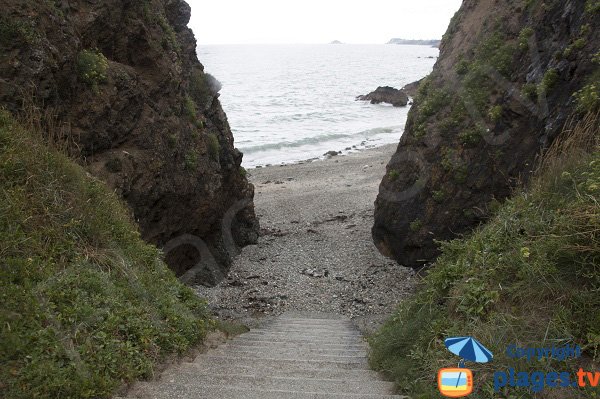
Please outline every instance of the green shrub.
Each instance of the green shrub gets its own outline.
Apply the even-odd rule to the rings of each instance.
[[[443,147],[441,151],[442,157],[441,161],[441,165],[446,172],[452,171],[453,170],[456,163],[455,158],[456,158],[455,151],[447,147]]]
[[[427,133],[426,124],[424,123],[418,123],[412,130],[414,138],[417,139],[423,138],[426,134]]]
[[[388,173],[388,179],[393,182],[394,181],[398,179],[400,175],[399,171],[394,169],[391,169]]]
[[[0,119],[0,250],[1,257],[0,278],[0,326],[0,397],[15,399],[40,398],[110,398],[122,384],[154,375],[154,365],[170,353],[181,353],[200,341],[211,326],[205,303],[190,289],[182,285],[161,260],[159,249],[143,242],[130,217],[130,212],[105,184],[92,177],[73,161],[42,144],[42,133],[25,130],[4,113]]]
[[[429,88],[426,95],[422,96],[419,100],[418,117],[418,122],[421,123],[425,122],[426,120],[440,111],[443,107],[447,105],[450,97],[448,93],[444,89],[438,88]]]
[[[462,120],[463,119],[456,118],[451,115],[451,116],[448,117],[443,119],[437,123],[439,130],[442,134],[448,134],[448,135],[454,132],[460,127]]]
[[[585,47],[586,43],[585,39],[583,38],[578,38],[566,48],[562,54],[563,58],[570,58],[574,51],[580,50]]]
[[[521,92],[524,97],[532,101],[537,101],[538,97],[538,86],[532,83],[526,83],[522,88]]]
[[[466,182],[468,175],[468,170],[467,166],[463,163],[456,165],[455,166],[453,173],[453,178],[456,183],[462,184]]]
[[[479,143],[482,137],[482,128],[478,127],[474,127],[463,131],[458,135],[458,137],[461,143],[466,146],[474,146]]]
[[[578,38],[573,44],[574,49],[579,50],[580,50],[585,47],[586,43],[585,39],[583,38]]]
[[[420,230],[421,229],[423,225],[421,220],[419,219],[415,219],[415,220],[411,222],[409,227],[412,232],[416,232]]]
[[[37,43],[40,39],[39,35],[35,30],[31,22],[12,19],[6,16],[0,16],[0,44],[8,47],[19,42],[24,42],[30,45]]]
[[[533,28],[528,26],[522,29],[519,35],[518,42],[519,49],[523,50],[527,50],[529,47],[529,41],[530,37],[534,34],[534,30]]]
[[[503,33],[497,31],[485,38],[476,50],[476,60],[482,64],[486,64],[492,67],[505,77],[510,77],[513,69],[513,61],[516,49],[507,39]]]
[[[199,161],[198,155],[195,151],[190,151],[185,154],[184,161],[184,165],[187,170],[195,170],[198,164],[198,159]]]
[[[447,196],[447,195],[444,190],[437,190],[432,192],[432,196],[433,200],[437,203],[442,203],[446,200]]]
[[[217,161],[219,160],[220,148],[220,144],[218,138],[214,133],[210,133],[207,137],[208,141],[208,152],[210,156],[213,160]]]
[[[488,117],[490,121],[494,123],[498,122],[501,118],[503,111],[503,107],[500,105],[496,105],[492,107],[491,107],[488,112]]]
[[[165,16],[159,13],[156,17],[156,21],[163,31],[164,35],[162,39],[161,44],[165,50],[169,49],[175,51],[179,53],[181,49],[179,42],[178,42],[176,34],[173,28]]]
[[[417,95],[416,98],[420,100],[421,98],[425,98],[427,96],[432,85],[432,79],[433,79],[431,75],[426,76],[421,82],[417,91]]]
[[[469,70],[469,63],[467,60],[461,59],[456,65],[455,70],[458,75],[465,75]]]
[[[91,87],[96,88],[100,84],[106,82],[108,76],[107,74],[109,66],[108,61],[104,55],[97,49],[90,49],[86,50],[82,50],[78,55],[77,60],[77,71],[81,80]]]
[[[595,83],[590,83],[574,94],[576,105],[576,109],[580,114],[592,113],[597,112],[600,108],[600,93],[599,91],[600,87]]]
[[[588,13],[596,13],[600,12],[600,0],[587,0],[586,3],[585,8],[585,12]]]
[[[591,26],[589,23],[581,26],[580,31],[580,37],[582,37],[586,36],[590,34],[592,30]]]
[[[465,182],[468,175],[468,169],[465,163],[460,158],[456,153],[456,151],[446,147],[441,149],[442,158],[440,163],[442,167],[447,173],[451,173],[454,181],[461,184]]]
[[[559,80],[559,74],[557,70],[553,68],[547,70],[543,77],[539,87],[539,92],[547,93],[555,87]]]
[[[205,104],[207,100],[211,95],[210,90],[205,73],[199,69],[195,69],[192,73],[190,79],[190,93],[194,99],[198,104]]]
[[[240,166],[239,169],[240,175],[245,178],[246,178],[248,173],[246,169],[244,167]]]

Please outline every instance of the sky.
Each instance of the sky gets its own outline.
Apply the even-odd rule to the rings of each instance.
[[[460,6],[463,0],[186,0],[192,6],[192,16],[189,26],[194,32],[199,45],[216,44],[313,43],[326,43],[337,40],[347,43],[384,43],[393,37],[409,39],[439,39],[445,31],[451,18]]]

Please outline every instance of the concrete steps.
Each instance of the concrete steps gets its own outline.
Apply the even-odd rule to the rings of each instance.
[[[250,331],[217,348],[199,356],[193,362],[180,364],[164,372],[160,380],[137,384],[127,399],[199,399],[204,398],[221,399],[273,399],[368,398],[377,399],[402,397],[393,394],[393,384],[385,381],[375,372],[369,369],[367,359],[367,345],[359,333],[348,320],[337,317],[301,315],[284,315],[264,327]]]

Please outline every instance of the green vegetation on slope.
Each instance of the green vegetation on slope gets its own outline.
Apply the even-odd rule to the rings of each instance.
[[[416,296],[401,304],[397,312],[371,340],[373,351],[370,359],[373,366],[394,378],[399,388],[415,398],[440,397],[435,382],[438,369],[457,365],[458,357],[450,353],[443,344],[444,338],[455,336],[475,336],[495,354],[493,362],[483,365],[467,364],[475,372],[475,392],[473,398],[508,398],[533,397],[525,388],[511,388],[507,391],[494,392],[492,373],[510,368],[520,371],[577,371],[582,364],[589,371],[597,371],[600,358],[600,145],[597,119],[589,117],[574,129],[565,131],[564,137],[551,148],[529,188],[517,193],[503,205],[490,221],[467,237],[442,244],[443,252],[424,279]],[[582,358],[565,363],[545,359],[531,363],[508,358],[504,352],[510,344],[526,347],[545,347],[564,344],[579,344],[585,352]],[[600,397],[598,390],[563,389],[553,389],[553,397]],[[548,397],[548,390],[536,397]]]
[[[48,148],[38,136],[20,126],[5,112],[0,111],[0,357],[0,398],[104,398],[125,381],[152,375],[154,363],[169,353],[180,353],[201,340],[212,325],[204,303],[188,288],[180,284],[160,259],[160,251],[142,241],[125,208],[113,193],[62,154]]]

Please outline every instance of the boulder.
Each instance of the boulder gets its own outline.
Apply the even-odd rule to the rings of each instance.
[[[374,91],[366,95],[363,95],[356,97],[356,100],[361,101],[370,101],[372,104],[387,103],[391,104],[395,107],[406,106],[408,103],[408,96],[403,90],[399,90],[389,86],[380,86]]]

